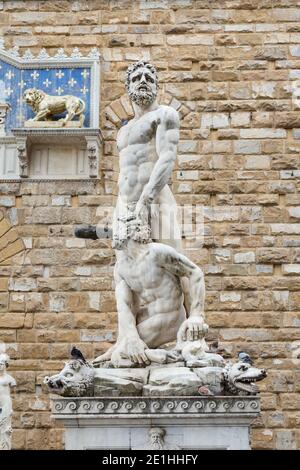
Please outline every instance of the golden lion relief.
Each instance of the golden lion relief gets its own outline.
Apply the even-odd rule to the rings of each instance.
[[[44,91],[34,88],[25,90],[23,97],[26,103],[31,106],[31,107],[36,114],[36,116],[28,121],[51,121],[52,116],[58,114],[65,112],[67,112],[66,116],[59,120],[64,125],[69,121],[71,121],[75,116],[79,117],[80,126],[82,127],[84,122],[84,116],[85,104],[83,100],[75,96],[69,95],[55,96],[46,94]]]

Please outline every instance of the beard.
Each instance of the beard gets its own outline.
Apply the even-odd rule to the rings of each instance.
[[[131,92],[129,93],[130,99],[138,105],[141,106],[147,106],[151,105],[154,101],[157,95],[157,93],[153,93],[152,91],[140,90],[136,90],[138,91]]]
[[[164,449],[164,446],[161,440],[156,440],[151,442],[151,450],[160,450]]]

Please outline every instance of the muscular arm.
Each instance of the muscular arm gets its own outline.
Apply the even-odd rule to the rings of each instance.
[[[147,204],[151,203],[165,185],[167,184],[172,172],[176,158],[177,152],[177,147],[179,139],[179,119],[177,111],[170,107],[161,109],[156,132],[156,150],[158,158],[150,176],[149,180],[142,193],[140,201]]]

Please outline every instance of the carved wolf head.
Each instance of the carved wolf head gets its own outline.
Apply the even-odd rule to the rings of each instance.
[[[255,383],[256,382],[261,380],[267,376],[266,370],[256,368],[247,363],[241,362],[231,364],[233,363],[228,363],[225,368],[224,371],[225,386],[227,390],[233,394],[240,395],[254,395],[258,393],[258,389]]]
[[[60,395],[68,397],[93,396],[93,389],[94,369],[89,364],[79,360],[72,360],[65,363],[63,370],[58,374],[49,377],[45,377],[44,383],[48,385],[50,392]]]

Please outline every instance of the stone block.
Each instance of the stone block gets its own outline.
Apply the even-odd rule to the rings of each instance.
[[[247,156],[245,160],[245,169],[249,170],[256,169],[270,169],[270,157],[263,155],[250,155],[252,156]]]
[[[229,120],[228,115],[224,114],[204,113],[202,114],[201,123],[201,127],[204,128],[208,128],[217,129],[222,128],[229,127]]]
[[[200,380],[195,373],[188,368],[184,367],[164,367],[160,368],[151,368],[147,386],[146,384],[143,391],[145,396],[173,396],[178,394],[178,396],[187,395],[192,395],[197,394],[198,388],[200,384]]]
[[[240,134],[241,138],[250,139],[263,139],[286,138],[286,130],[282,129],[278,129],[263,128],[259,129],[241,129]]]
[[[234,256],[234,262],[237,263],[251,263],[255,262],[255,253],[253,252],[245,252],[243,253],[236,253]]]
[[[236,140],[238,141],[234,141],[234,153],[239,154],[259,154],[260,152],[260,142],[255,140]]]
[[[287,263],[290,261],[291,255],[288,249],[284,248],[259,248],[257,251],[257,261],[260,263],[269,263],[278,264]]]
[[[95,396],[131,396],[142,395],[143,386],[146,385],[149,374],[149,370],[145,369],[104,369],[105,368],[96,369],[94,383],[94,390]]]
[[[250,117],[250,112],[233,112],[235,113],[231,113],[231,125],[234,127],[246,127],[250,125],[250,121],[251,115]]]

